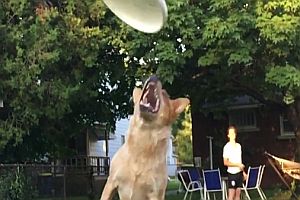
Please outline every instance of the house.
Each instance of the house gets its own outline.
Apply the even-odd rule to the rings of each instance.
[[[68,171],[68,174],[73,174],[68,177],[68,181],[72,182],[66,189],[68,193],[77,196],[83,195],[91,191],[96,194],[100,193],[104,186],[109,172],[109,164],[111,159],[125,141],[127,132],[129,125],[129,118],[121,119],[116,122],[116,128],[114,132],[109,132],[108,124],[95,123],[93,127],[88,128],[83,134],[80,134],[72,140],[70,147],[76,151],[76,155],[67,158],[63,160],[56,161],[56,164],[61,165],[66,165],[68,169],[76,169],[76,171]],[[174,149],[171,136],[169,140],[169,144],[166,161],[168,168],[168,176],[175,176],[177,169],[177,160],[174,154]]]
[[[225,105],[223,110],[217,114],[195,111],[192,112],[192,124],[193,146],[193,156],[202,158],[203,168],[208,168],[209,148],[209,141],[206,136],[213,136],[213,161],[214,167],[220,167],[223,173],[226,173],[226,169],[223,164],[222,151],[223,153],[223,147],[227,141],[226,131],[229,124],[233,124],[237,126],[238,130],[238,142],[242,144],[243,157],[243,161],[246,166],[255,166],[261,164],[266,164],[266,168],[262,184],[267,187],[277,183],[281,183],[279,177],[269,164],[264,153],[266,151],[283,158],[292,159],[295,151],[295,137],[293,130],[288,121],[285,112],[277,108],[265,106],[254,99],[248,96],[240,96],[233,99],[230,104]]]
[[[92,134],[89,135],[88,144],[88,155],[91,156],[98,156],[103,157],[107,156],[111,159],[125,141],[126,139],[127,130],[129,126],[129,118],[123,118],[125,119],[121,119],[116,122],[116,128],[114,132],[109,134],[109,139],[107,143],[105,140],[100,140]],[[177,168],[177,161],[176,156],[174,153],[174,149],[172,139],[173,141],[173,136],[171,136],[169,140],[169,144],[166,161],[168,166],[168,175],[171,176],[175,176]],[[106,149],[106,145],[108,146]]]

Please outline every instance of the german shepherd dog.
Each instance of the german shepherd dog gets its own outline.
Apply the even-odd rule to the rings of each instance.
[[[163,200],[165,197],[165,192],[168,178],[167,173],[166,156],[171,130],[171,125],[177,117],[186,107],[190,103],[189,99],[185,98],[170,99],[166,91],[162,89],[162,84],[156,76],[151,76],[144,84],[143,89],[135,88],[133,92],[134,112],[131,118],[126,141],[113,158],[111,162],[110,173],[102,194],[101,200],[112,200],[115,191],[118,191],[120,200]]]

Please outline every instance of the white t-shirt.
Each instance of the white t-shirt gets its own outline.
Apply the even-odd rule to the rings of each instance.
[[[230,162],[235,163],[242,163],[242,154],[241,145],[238,143],[232,144],[234,143],[227,142],[223,149],[223,158],[228,159],[229,159]],[[241,171],[242,170],[238,167],[228,167],[227,172],[231,174],[235,174]]]

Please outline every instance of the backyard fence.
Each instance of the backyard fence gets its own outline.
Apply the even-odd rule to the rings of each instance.
[[[21,185],[25,191],[26,190],[31,193],[31,199],[37,199],[41,200],[44,198],[57,198],[66,200],[70,197],[81,196],[89,197],[89,199],[95,199],[99,196],[107,178],[109,169],[109,163],[110,161],[108,157],[82,157],[78,158],[74,158],[63,161],[61,165],[53,164],[49,165],[39,164],[0,164],[0,196],[5,195],[3,191],[10,190],[17,186],[16,190],[20,190]],[[8,185],[13,185],[9,189]],[[6,188],[2,188],[4,184]],[[12,194],[12,191],[8,192]],[[30,197],[26,197],[27,200]]]

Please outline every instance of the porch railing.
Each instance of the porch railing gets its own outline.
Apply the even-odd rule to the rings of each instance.
[[[8,177],[12,178],[17,177],[16,175],[19,170],[26,177],[26,184],[30,184],[34,191],[34,195],[41,198],[48,197],[59,197],[65,200],[69,197],[82,196],[99,195],[107,178],[109,166],[109,158],[105,157],[86,157],[82,156],[80,157],[67,159],[59,163],[47,164],[0,164],[0,181],[4,181]],[[8,185],[11,182],[7,182]]]
[[[97,175],[108,175],[110,162],[110,158],[108,157],[88,156],[75,156],[77,157],[73,157],[66,159],[62,160],[61,164],[66,166],[70,169],[73,169],[78,171],[78,172],[82,171],[83,173],[88,168],[91,170],[92,174]]]

